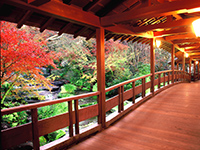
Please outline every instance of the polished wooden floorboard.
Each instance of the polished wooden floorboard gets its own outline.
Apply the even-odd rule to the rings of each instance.
[[[127,115],[109,128],[70,148],[72,150],[200,150],[200,82],[194,82],[192,83],[184,83],[178,84],[169,88],[155,96]]]

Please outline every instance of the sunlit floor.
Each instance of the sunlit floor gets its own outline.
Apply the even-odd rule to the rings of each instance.
[[[116,123],[105,130],[74,146],[69,149],[74,150],[200,150],[200,82],[194,82],[190,83],[183,83],[175,85],[160,93],[145,103]]]

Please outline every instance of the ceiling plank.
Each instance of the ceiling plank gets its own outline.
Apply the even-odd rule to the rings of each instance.
[[[71,22],[82,25],[89,25],[95,27],[100,27],[100,24],[99,17],[95,16],[95,15],[88,12],[86,12],[78,8],[68,5],[65,4],[59,1],[52,0],[49,2],[37,7],[26,3],[22,1],[16,0],[1,0],[2,2],[6,4],[10,4],[14,6],[16,6],[20,8],[29,10],[35,12],[40,13],[47,16],[52,17],[66,21]]]
[[[96,31],[95,31],[93,32],[87,36],[86,40],[88,40],[92,38],[92,36],[93,38],[96,33]]]
[[[40,32],[43,32],[51,23],[52,25],[52,23],[54,20],[55,19],[51,17],[51,18],[40,27]]]
[[[146,18],[160,16],[164,16],[176,14],[178,10],[189,9],[195,8],[200,6],[200,1],[198,0],[193,0],[192,2],[187,0],[181,0],[183,1],[179,1],[167,2],[155,5],[147,6],[149,7],[140,8],[132,10],[122,13],[109,16],[102,17],[101,20],[101,25],[105,27],[108,26],[112,26],[112,25],[133,20],[143,19]]]
[[[84,11],[89,11],[93,8],[99,3],[102,1],[100,0],[92,0],[94,1],[90,2],[85,6],[83,8]]]
[[[25,14],[20,20],[17,24],[17,28],[21,28],[22,26],[32,14],[33,12],[30,10],[28,10]]]

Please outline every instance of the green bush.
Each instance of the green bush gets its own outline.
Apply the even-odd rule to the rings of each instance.
[[[59,94],[58,95],[59,98],[61,98],[73,96],[73,94],[77,88],[75,85],[71,84],[66,84],[62,86],[61,85],[61,90]]]

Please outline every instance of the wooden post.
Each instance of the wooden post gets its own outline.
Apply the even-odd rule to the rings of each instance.
[[[196,62],[194,60],[194,82],[196,79]]]
[[[135,103],[135,81],[133,81],[132,84],[133,92],[132,103]]]
[[[164,82],[163,86],[165,86],[166,79],[165,78],[165,71],[163,75],[164,77]]]
[[[154,84],[155,76],[155,48],[154,43],[155,45],[155,39],[153,38],[151,39],[150,40],[150,59],[151,73],[152,74],[151,79],[151,92],[154,96],[154,88],[155,82]]]
[[[124,86],[122,86],[121,89],[121,111],[124,111]]]
[[[33,141],[31,142],[33,142],[33,146],[34,150],[39,150],[40,149],[39,138],[38,123],[38,117],[37,108],[33,109],[31,109],[31,113],[32,123],[32,137]]]
[[[191,81],[191,57],[189,60],[189,69],[190,79],[190,83]]]
[[[182,77],[183,78],[182,81],[184,81],[184,77],[185,67],[185,55],[184,57],[185,54],[183,52],[182,57],[182,68],[183,72]]]
[[[72,137],[73,135],[73,118],[72,114],[73,116],[72,111],[72,101],[68,101],[68,106],[69,120],[69,137]]]
[[[174,61],[175,51],[175,47],[173,43],[172,45],[171,58],[171,63],[172,77],[172,85],[174,82]]]
[[[75,126],[75,134],[79,134],[79,114],[78,103],[78,99],[76,100],[74,100],[75,116],[75,121],[76,119]]]
[[[118,103],[118,113],[122,112],[121,111],[121,107],[122,109],[121,104],[121,100],[122,102],[121,97],[122,99],[121,93],[122,89],[121,91],[121,87],[122,86],[118,87],[118,94],[119,98]]]
[[[104,39],[104,35],[105,33],[104,28],[100,27],[101,28],[96,29],[96,34],[97,52],[97,77],[98,91],[100,91],[100,93],[98,103],[99,110],[98,123],[101,124],[104,129],[106,120],[105,99],[105,56]]]
[[[146,92],[145,87],[145,78],[142,78],[142,98],[145,97],[145,90]]]
[[[159,72],[158,77],[158,89],[160,89],[161,81],[161,74]]]
[[[198,79],[199,80],[200,79],[199,72],[199,60],[197,66]]]

